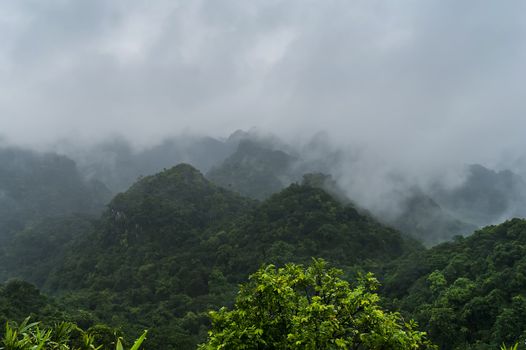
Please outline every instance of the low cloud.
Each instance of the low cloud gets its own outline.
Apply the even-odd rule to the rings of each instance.
[[[0,4],[0,131],[12,143],[42,147],[66,139],[81,142],[96,142],[115,135],[122,135],[140,146],[154,144],[164,137],[185,131],[222,136],[236,129],[255,127],[294,140],[305,139],[320,131],[325,131],[336,148],[361,152],[367,160],[359,170],[384,176],[402,171],[423,180],[451,165],[476,162],[499,167],[513,167],[523,155],[526,122],[523,91],[526,29],[522,17],[526,4],[520,1],[501,3],[490,1],[353,1],[330,0],[286,1],[141,1],[137,0],[103,1],[23,1],[8,0]]]

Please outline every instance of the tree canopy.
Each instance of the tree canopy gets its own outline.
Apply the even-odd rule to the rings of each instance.
[[[250,281],[242,286],[233,309],[222,308],[218,311],[211,312],[212,329],[209,333],[208,341],[200,346],[200,350],[217,349],[402,349],[434,349],[433,345],[427,341],[425,333],[416,330],[416,324],[412,321],[407,322],[397,313],[385,311],[379,306],[379,296],[374,292],[378,285],[377,280],[370,274],[363,276],[353,286],[348,282],[340,278],[342,271],[334,268],[328,268],[324,261],[314,259],[311,265],[305,268],[301,265],[289,264],[279,269],[272,265],[266,265],[250,276]]]
[[[523,350],[526,337],[526,276],[524,272],[526,268],[526,220],[514,219],[496,226],[489,226],[466,238],[459,237],[456,241],[442,244],[427,251],[412,254],[393,262],[393,270],[386,273],[384,293],[392,300],[394,305],[414,317],[428,332],[431,339],[444,349],[496,349],[501,343],[512,344],[518,340],[521,344],[519,348]]]

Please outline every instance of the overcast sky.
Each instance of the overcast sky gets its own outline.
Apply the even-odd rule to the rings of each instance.
[[[336,143],[358,144],[385,160],[394,159],[405,166],[421,167],[425,162],[437,164],[453,158],[461,162],[506,162],[521,156],[526,149],[526,27],[526,1],[394,0],[390,1],[364,0],[207,0],[168,1],[136,0],[2,0],[0,4],[0,133],[11,142],[39,145],[58,139],[96,140],[119,132],[144,145],[165,136],[187,130],[221,136],[240,128],[255,127],[287,136],[309,135],[324,129]]]

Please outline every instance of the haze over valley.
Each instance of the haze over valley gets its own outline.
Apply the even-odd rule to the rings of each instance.
[[[54,0],[43,3],[8,0],[0,4],[0,349],[165,349],[526,349],[526,159],[524,90],[526,53],[525,3],[518,1],[392,1],[199,1],[131,0],[77,2]]]

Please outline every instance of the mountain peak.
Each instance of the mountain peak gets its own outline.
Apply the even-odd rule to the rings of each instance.
[[[202,180],[206,181],[202,173],[197,169],[191,165],[186,163],[182,163],[168,169],[165,169],[158,175],[162,175],[179,179],[183,181],[191,181]]]
[[[182,163],[168,169],[165,169],[159,173],[145,177],[141,177],[126,193],[127,194],[138,191],[147,194],[158,195],[162,197],[169,194],[175,190],[194,189],[213,186],[204,177],[201,172],[189,164]]]
[[[249,208],[251,202],[227,190],[217,187],[206,179],[199,171],[189,164],[180,164],[154,175],[148,176],[140,179],[127,191],[116,196],[110,204],[105,216],[109,231],[116,233],[122,232],[135,233],[142,235],[149,231],[180,232],[189,232],[196,228],[201,229],[215,225],[227,219],[235,216]]]

